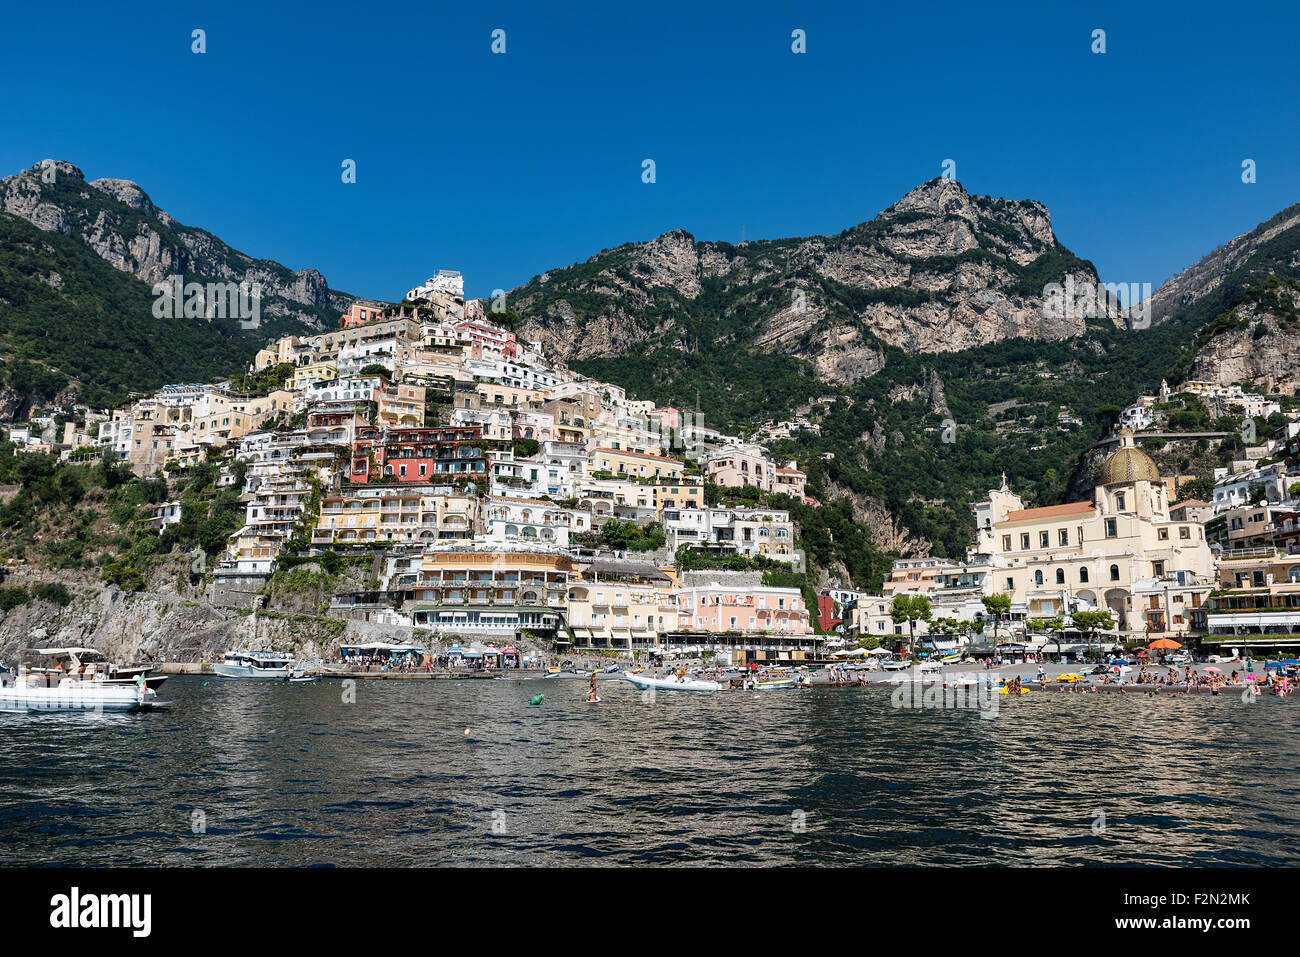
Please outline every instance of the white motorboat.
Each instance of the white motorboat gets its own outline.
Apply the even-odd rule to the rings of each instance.
[[[687,678],[676,675],[669,675],[662,678],[657,678],[649,675],[627,672],[622,672],[620,676],[642,690],[689,691],[716,691],[723,690],[725,686],[719,682]]]
[[[154,710],[168,707],[171,703],[159,701],[156,691],[141,683],[130,685],[94,678],[89,679],[45,673],[29,673],[25,671],[5,677],[0,688],[0,712],[128,712]]]
[[[121,666],[113,664],[105,655],[94,649],[83,647],[52,647],[28,649],[28,653],[43,656],[54,663],[54,667],[33,667],[27,669],[28,673],[68,677],[81,680],[100,680],[112,685],[135,687],[140,676],[144,674],[146,686],[156,690],[167,679],[167,675],[152,675],[150,665]]]
[[[888,659],[881,662],[881,667],[887,671],[900,671],[911,667],[911,661],[904,659]]]
[[[213,665],[216,674],[223,677],[258,680],[274,680],[283,681],[295,673],[292,667],[293,656],[282,652],[229,652],[223,656],[223,661]]]

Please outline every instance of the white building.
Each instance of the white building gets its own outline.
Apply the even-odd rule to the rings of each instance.
[[[428,299],[435,293],[442,293],[456,299],[464,299],[464,284],[462,275],[459,271],[442,269],[437,275],[429,278],[423,285],[415,287],[406,293],[406,299],[413,302]]]

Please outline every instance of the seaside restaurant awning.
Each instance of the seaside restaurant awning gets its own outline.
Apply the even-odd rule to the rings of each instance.
[[[416,645],[406,644],[396,644],[379,641],[373,641],[364,643],[344,645],[340,645],[340,651],[343,657],[347,658],[356,655],[377,655],[381,657],[390,658],[396,655],[422,655],[428,652],[424,649]]]

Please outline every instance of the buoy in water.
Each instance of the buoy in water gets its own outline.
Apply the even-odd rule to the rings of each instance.
[[[530,705],[536,706],[541,704],[544,696],[543,694],[539,694],[530,699]]]

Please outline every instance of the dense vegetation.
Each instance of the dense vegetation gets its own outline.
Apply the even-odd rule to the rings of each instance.
[[[151,290],[145,283],[113,268],[81,243],[56,233],[46,233],[11,215],[0,213],[0,290],[0,356],[5,360],[0,375],[5,387],[34,399],[49,400],[73,381],[86,403],[105,408],[124,398],[127,392],[153,389],[170,382],[203,381],[239,371],[274,330],[240,330],[237,320],[170,319],[154,317]]]
[[[238,486],[216,489],[219,468],[215,462],[202,463],[170,485],[162,476],[138,478],[124,465],[103,460],[90,464],[61,463],[53,456],[32,453],[14,454],[11,443],[0,443],[0,485],[16,486],[15,494],[0,510],[0,558],[16,558],[58,569],[100,569],[103,579],[127,590],[142,590],[153,572],[167,557],[183,553],[191,574],[199,578],[208,570],[208,562],[222,551],[229,536],[243,524],[244,513]],[[154,506],[176,498],[182,503],[181,521],[160,531],[146,523]],[[235,475],[242,481],[243,464],[234,464]]]

